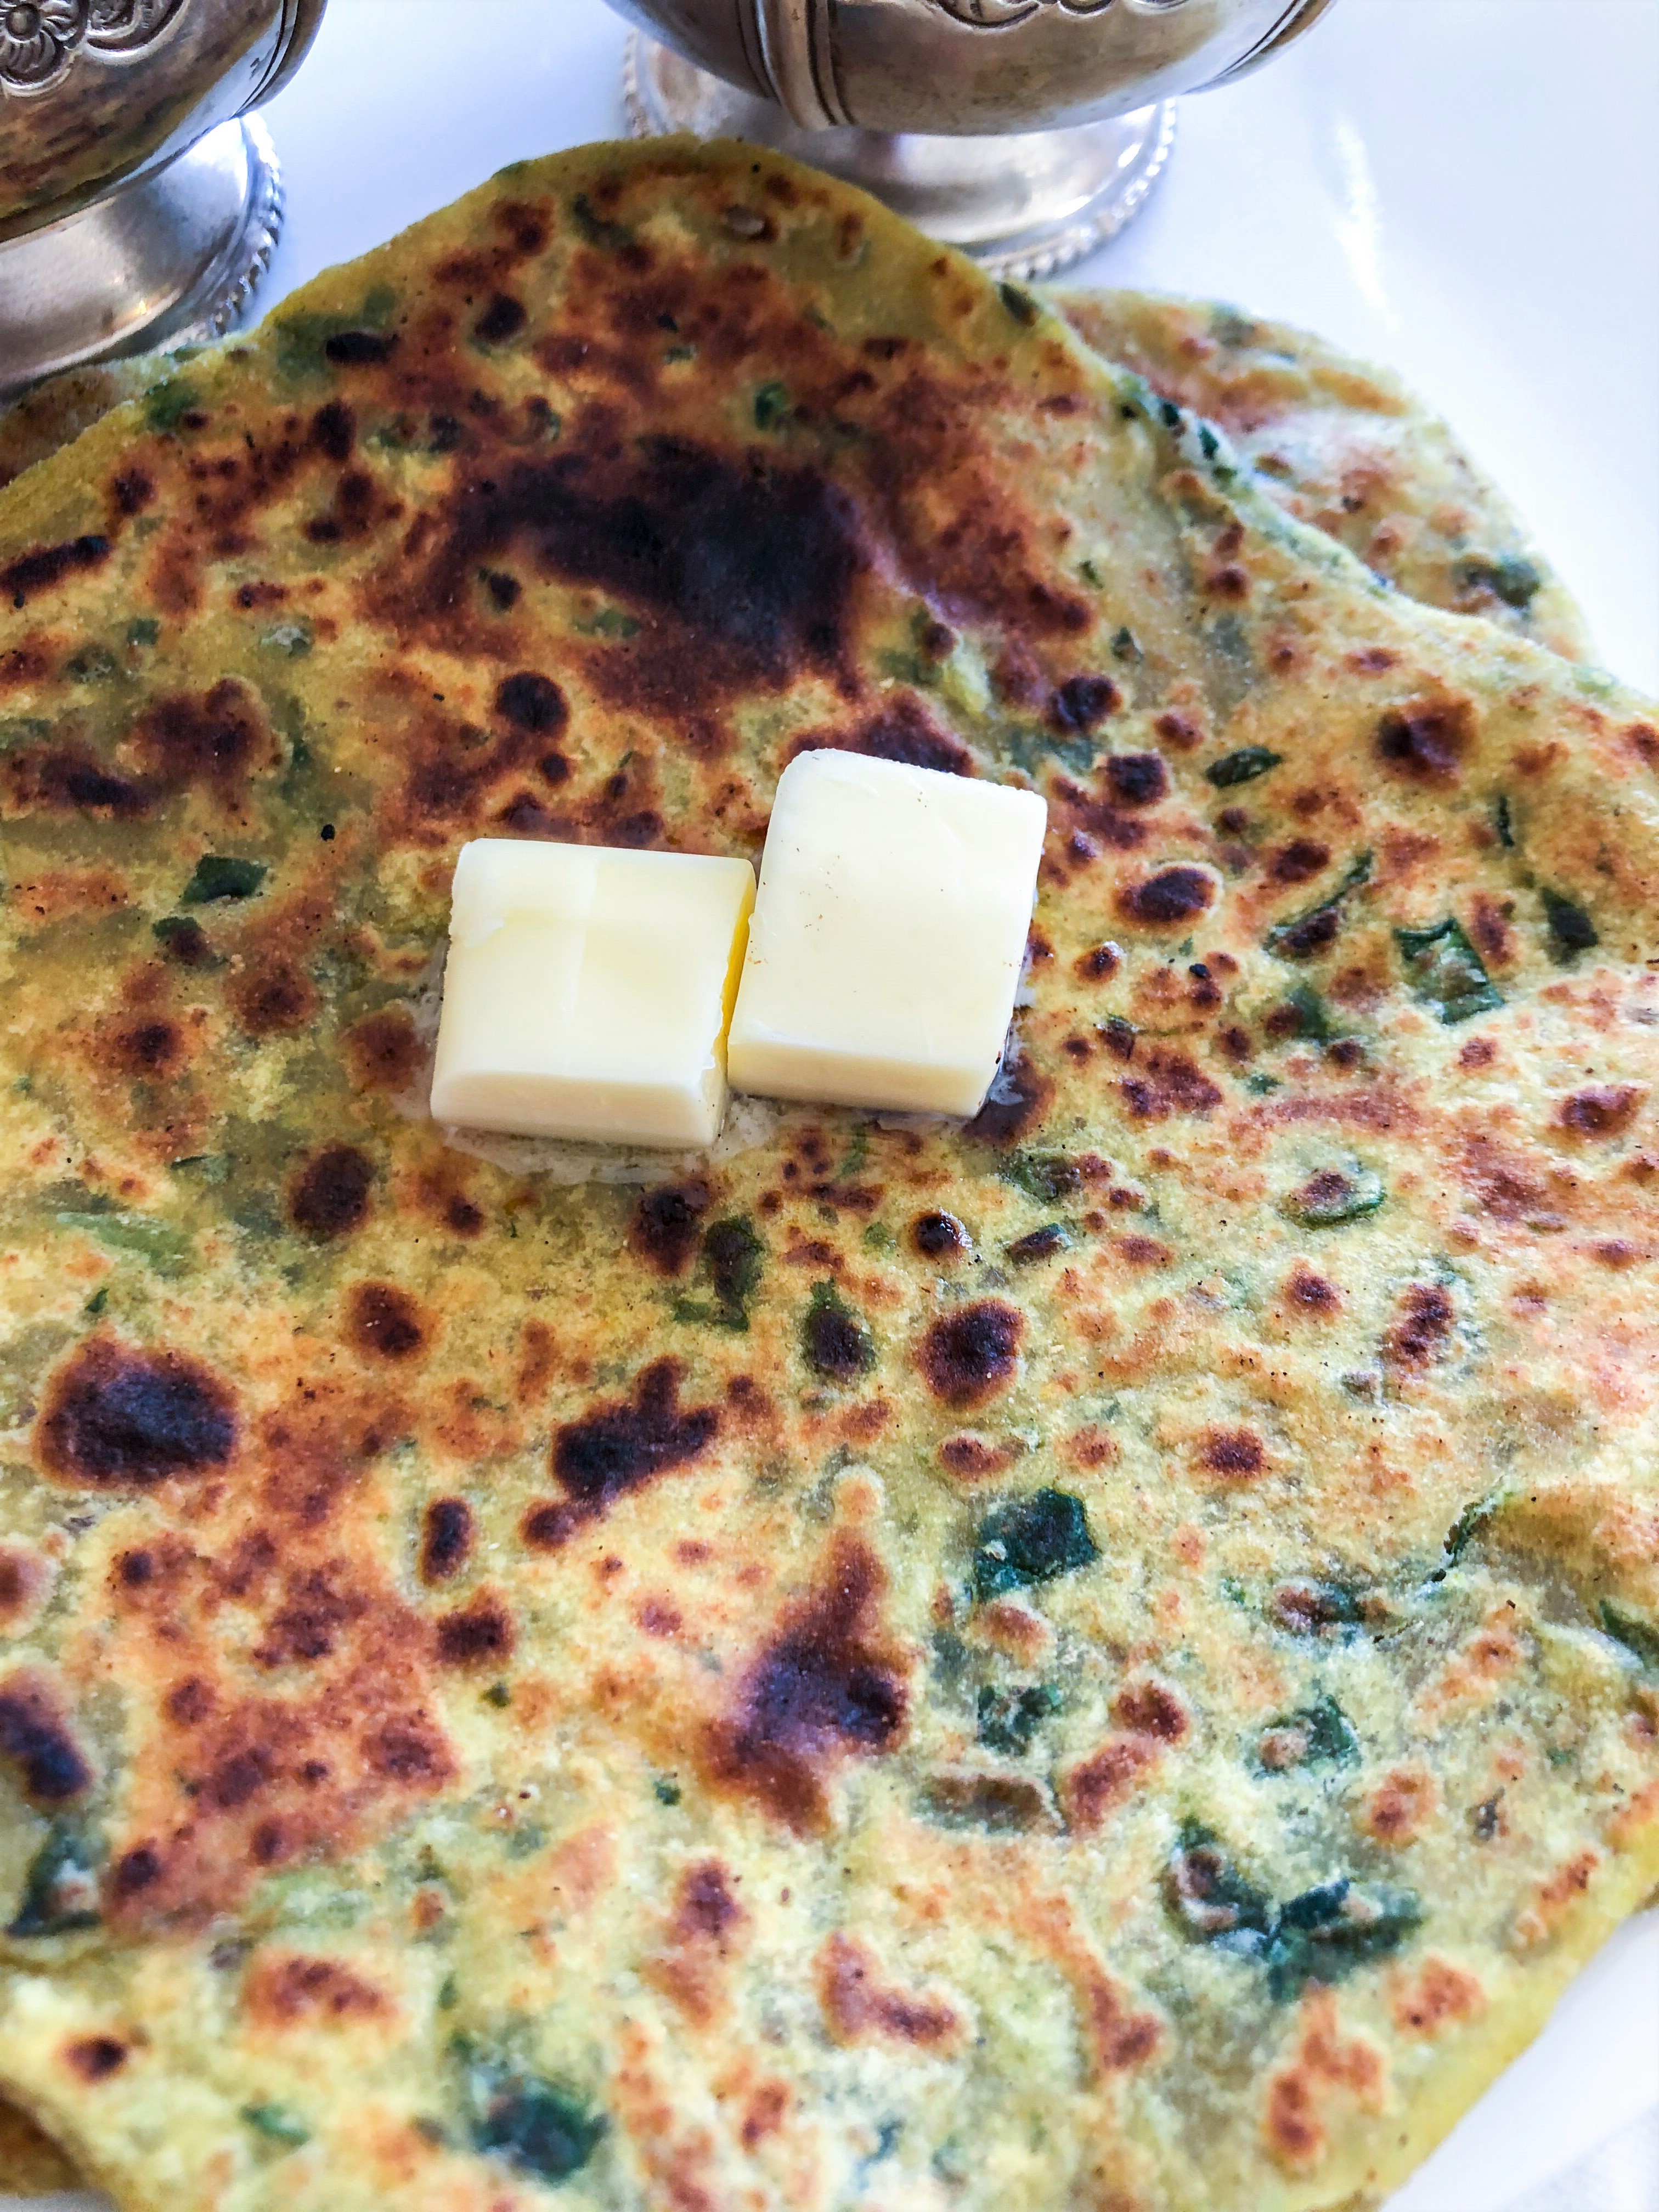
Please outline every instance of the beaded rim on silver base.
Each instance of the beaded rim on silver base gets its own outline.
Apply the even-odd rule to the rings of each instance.
[[[13,398],[52,374],[95,362],[223,337],[239,325],[270,264],[282,234],[285,203],[280,165],[264,124],[247,118],[220,125],[161,168],[134,179],[95,204],[56,223],[0,244],[0,399]]]
[[[686,130],[702,137],[732,137],[771,146],[860,186],[933,236],[967,252],[992,275],[1032,281],[1050,276],[1109,242],[1141,210],[1166,166],[1177,128],[1176,105],[1164,100],[1103,122],[1058,131],[966,138],[887,134],[852,128],[807,131],[795,125],[780,107],[699,70],[665,46],[636,32],[629,37],[624,61],[623,96],[629,128],[640,138]]]

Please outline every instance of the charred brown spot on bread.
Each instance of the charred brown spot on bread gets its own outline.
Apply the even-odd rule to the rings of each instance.
[[[1140,1788],[1160,1755],[1158,1741],[1139,1732],[1130,1732],[1109,1739],[1095,1753],[1070,1770],[1061,1782],[1060,1796],[1068,1826],[1079,1833],[1093,1834]]]
[[[659,1273],[672,1278],[684,1273],[696,1254],[710,1197],[708,1185],[697,1180],[679,1184],[660,1186],[643,1191],[636,1205],[630,1235],[630,1246]]]
[[[238,804],[252,772],[276,764],[273,744],[257,693],[237,679],[226,677],[201,696],[181,693],[163,696],[141,715],[133,732],[134,744],[146,774],[160,789],[169,793],[198,788],[211,791],[227,806]]]
[[[85,2086],[93,2087],[112,2077],[126,2065],[130,2055],[129,2045],[114,2037],[100,2034],[75,2039],[64,2047],[62,2055],[64,2064]]]
[[[1200,867],[1177,864],[1125,888],[1119,895],[1118,904],[1126,919],[1148,927],[1170,928],[1191,921],[1209,909],[1215,897],[1216,887],[1212,878]]]
[[[1275,881],[1291,885],[1310,880],[1328,866],[1331,858],[1330,848],[1311,840],[1297,839],[1280,848],[1270,858],[1269,872]]]
[[[425,1348],[428,1334],[420,1307],[411,1296],[393,1284],[366,1281],[354,1285],[349,1296],[346,1331],[349,1342],[363,1357],[397,1362],[410,1360]]]
[[[933,1395],[950,1406],[963,1407],[979,1403],[1005,1386],[1014,1375],[1025,1321],[1018,1310],[1001,1300],[988,1299],[975,1302],[935,1321],[924,1337],[919,1356],[921,1372]]]
[[[820,2006],[830,2033],[841,2043],[851,2045],[875,2039],[887,2039],[931,2051],[956,2043],[964,2033],[964,2023],[955,2008],[941,1998],[915,1996],[883,1983],[874,1954],[859,1940],[838,1931],[828,1938],[817,1954],[816,1975]]]
[[[325,1146],[310,1159],[290,1188],[289,1213],[295,1227],[310,1238],[328,1242],[350,1234],[362,1226],[368,1216],[374,1179],[373,1164],[355,1146],[339,1144]]]
[[[1169,794],[1170,782],[1168,769],[1159,756],[1150,753],[1113,755],[1103,763],[1102,772],[1112,798],[1121,806],[1137,808],[1156,805]]]
[[[1113,679],[1100,674],[1080,674],[1066,679],[1053,692],[1048,703],[1048,720],[1051,726],[1061,734],[1085,733],[1091,732],[1122,705],[1122,694]]]
[[[446,1667],[460,1668],[496,1664],[512,1656],[517,1638],[512,1617],[500,1600],[481,1591],[467,1606],[441,1617],[435,1625],[435,1644],[439,1662]]]
[[[444,1498],[429,1502],[423,1516],[420,1565],[421,1580],[434,1586],[450,1580],[463,1571],[471,1555],[474,1539],[474,1518],[471,1506],[461,1498]]]
[[[1190,1719],[1186,1707],[1177,1692],[1168,1685],[1153,1678],[1126,1685],[1112,1704],[1112,1717],[1120,1729],[1173,1744],[1182,1741],[1190,1729]]]
[[[732,1710],[705,1732],[702,1762],[712,1784],[751,1800],[799,1836],[821,1833],[830,1824],[830,1785],[838,1767],[849,1758],[879,1756],[897,1747],[904,1731],[909,1700],[904,1670],[879,1621],[887,1577],[876,1553],[861,1539],[843,1535],[834,1543],[817,1587],[785,1613],[770,1638],[740,1677]]]
[[[1000,1146],[1012,1145],[1042,1122],[1053,1099],[1054,1084],[1023,1054],[1018,1058],[1006,1060],[979,1112],[965,1126],[964,1133],[969,1138]]]
[[[1293,1308],[1304,1313],[1324,1316],[1334,1312],[1340,1304],[1340,1293],[1328,1280],[1299,1262],[1285,1282],[1285,1296]]]
[[[1562,1104],[1559,1116],[1562,1126],[1576,1134],[1602,1139],[1624,1133],[1637,1115],[1645,1094],[1640,1087],[1633,1085],[1602,1085],[1588,1086],[1571,1095]]]
[[[505,678],[496,688],[494,701],[495,715],[513,728],[549,738],[557,738],[568,723],[568,707],[562,690],[550,678],[535,671],[523,671]]]
[[[110,1039],[111,1060],[117,1071],[137,1079],[165,1079],[177,1073],[185,1060],[185,1038],[179,1025],[171,1019],[159,1018],[139,1022],[117,1030]]]
[[[259,1953],[248,1963],[240,1999],[243,2013],[258,2026],[279,2031],[386,2017],[392,2008],[384,1992],[342,1960],[309,1954]]]
[[[1136,1060],[1137,1073],[1120,1079],[1119,1089],[1132,1115],[1140,1121],[1162,1121],[1176,1115],[1206,1115],[1222,1103],[1223,1092],[1183,1053],[1155,1047]]]
[[[278,956],[254,959],[232,982],[228,996],[241,1026],[253,1038],[295,1034],[310,1025],[319,1006],[316,988],[302,969],[293,960]]]
[[[1375,744],[1376,756],[1390,771],[1417,782],[1443,787],[1456,781],[1476,730],[1474,709],[1466,701],[1421,702],[1386,714],[1378,725]]]
[[[532,1508],[522,1524],[525,1540],[537,1548],[556,1548],[585,1524],[605,1515],[615,1503],[659,1476],[696,1462],[712,1443],[720,1427],[720,1409],[711,1405],[682,1408],[678,1397],[685,1370],[678,1360],[665,1358],[640,1373],[631,1401],[612,1401],[558,1431],[553,1450],[553,1471],[564,1490],[562,1500]]]
[[[50,1808],[70,1803],[89,1790],[94,1778],[91,1765],[67,1719],[57,1686],[41,1668],[26,1668],[15,1669],[0,1680],[0,1760],[10,1767],[23,1796],[36,1808]]]
[[[100,533],[87,533],[74,539],[34,548],[0,569],[0,596],[19,611],[27,605],[32,596],[48,592],[71,575],[84,574],[104,565],[112,550],[112,540]]]
[[[1248,1428],[1211,1430],[1203,1440],[1199,1455],[1200,1463],[1206,1472],[1235,1480],[1249,1479],[1263,1471],[1267,1463],[1266,1449],[1260,1437]]]
[[[237,1424],[231,1392],[202,1364],[181,1352],[143,1351],[102,1336],[85,1342],[53,1378],[37,1431],[37,1449],[43,1469],[60,1482],[94,1488],[145,1488],[172,1477],[202,1474],[227,1464],[236,1442]]]
[[[356,421],[353,409],[343,400],[336,399],[327,403],[313,415],[311,428],[311,441],[333,463],[343,465],[349,459],[356,441]]]
[[[1411,1285],[1402,1298],[1400,1316],[1383,1339],[1384,1357],[1395,1366],[1407,1370],[1424,1370],[1443,1355],[1455,1325],[1455,1311],[1449,1292],[1439,1285]]]
[[[838,750],[957,775],[972,775],[975,767],[970,751],[929,713],[923,702],[909,693],[898,693],[877,713],[845,731],[830,730],[811,732],[801,738],[793,750]]]
[[[971,1249],[971,1241],[963,1224],[953,1215],[939,1210],[917,1215],[911,1226],[911,1242],[918,1255],[933,1260],[954,1260],[966,1255]]]
[[[362,1089],[389,1092],[404,1091],[412,1084],[422,1063],[422,1048],[411,1016],[405,1009],[394,1007],[365,1017],[345,1033],[343,1042],[354,1079]]]

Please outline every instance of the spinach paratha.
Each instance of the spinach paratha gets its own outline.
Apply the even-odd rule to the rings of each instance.
[[[1449,426],[1393,374],[1347,355],[1309,332],[1217,303],[1127,291],[1058,292],[1054,304],[1097,351],[1144,376],[1159,393],[1221,425],[1255,473],[1259,488],[1299,519],[1332,535],[1377,574],[1422,603],[1484,617],[1580,662],[1595,657],[1583,615],[1498,489],[1478,468]]]
[[[128,2209],[1012,2208],[1012,2212],[1327,2212],[1380,2198],[1536,2029],[1569,1976],[1659,1875],[1659,1487],[1652,1473],[1659,732],[1650,707],[1494,626],[1419,610],[1259,496],[1217,432],[1091,356],[1056,319],[833,183],[752,149],[663,141],[521,165],[110,418],[0,498],[5,1294],[0,1474],[7,1639],[0,1665],[0,2085]],[[458,1151],[421,1114],[426,1039],[457,846],[481,831],[755,854],[781,763],[821,743],[1035,785],[1052,811],[1027,995],[999,1085],[966,1128],[785,1108],[752,1144],[644,1185],[565,1185]]]

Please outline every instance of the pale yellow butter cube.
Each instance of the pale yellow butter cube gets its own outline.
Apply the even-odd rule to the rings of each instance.
[[[533,1135],[661,1146],[706,1146],[718,1135],[726,1104],[726,1039],[756,884],[747,860],[493,838],[468,843],[459,856],[430,1110],[442,1122]]]
[[[872,1108],[971,1115],[981,1103],[1000,1062],[1022,969],[1046,823],[1046,803],[1031,792],[824,749],[800,756],[786,769],[777,789],[728,1049],[731,1081],[741,1091]]]

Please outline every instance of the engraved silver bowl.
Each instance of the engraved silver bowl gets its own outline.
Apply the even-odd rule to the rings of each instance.
[[[222,334],[239,317],[276,246],[283,212],[280,174],[268,135],[250,112],[286,83],[313,40],[327,0],[0,0],[0,398],[46,375],[105,356]]]
[[[641,29],[629,46],[626,91],[632,126],[642,135],[680,128],[775,144],[867,189],[936,235],[969,251],[1001,274],[1048,275],[1105,241],[1144,204],[1172,145],[1176,96],[1229,82],[1279,52],[1321,16],[1333,0],[610,0]]]

